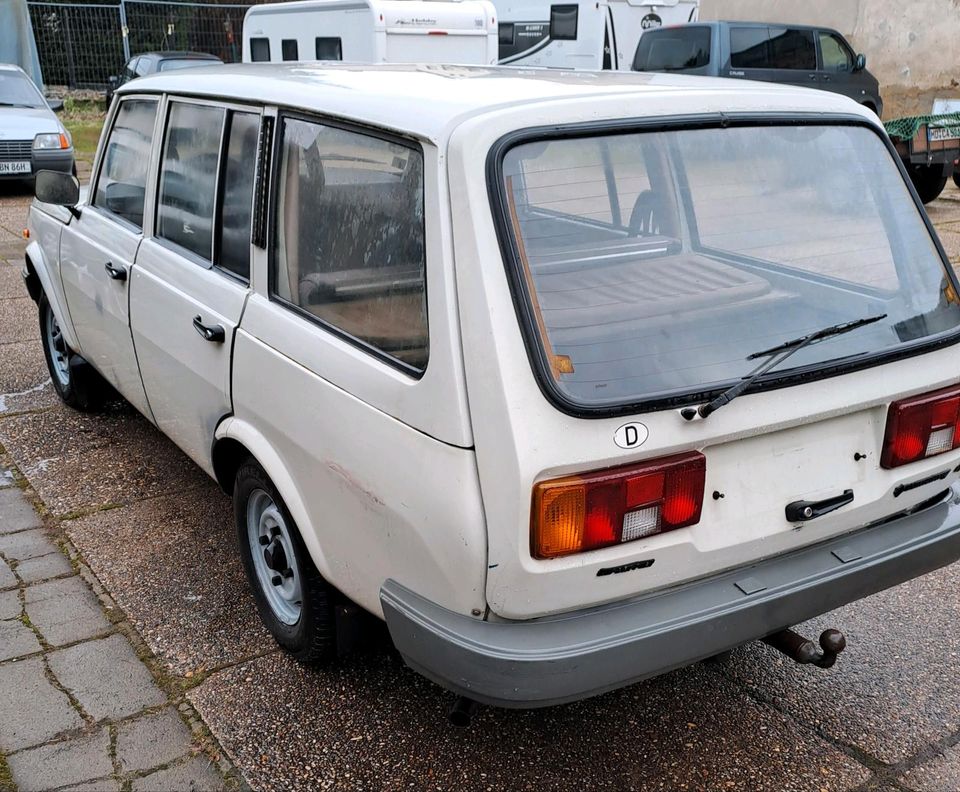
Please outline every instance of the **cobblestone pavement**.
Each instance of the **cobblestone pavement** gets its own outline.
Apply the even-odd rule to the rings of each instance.
[[[834,625],[847,632],[850,648],[831,672],[798,667],[761,644],[742,647],[727,659],[699,665],[581,703],[529,713],[482,709],[470,730],[453,730],[444,721],[450,696],[408,670],[382,642],[337,667],[303,669],[278,652],[258,623],[236,553],[229,502],[176,448],[129,408],[118,406],[99,416],[77,414],[57,404],[45,370],[33,304],[25,297],[17,272],[27,198],[10,192],[0,198],[0,480],[0,757],[0,789],[183,789],[239,784],[220,747],[252,787],[260,790],[373,789],[856,790],[934,792],[960,789],[960,633],[960,566],[950,567],[804,625],[809,634]],[[928,210],[953,260],[960,264],[960,193],[952,187]]]

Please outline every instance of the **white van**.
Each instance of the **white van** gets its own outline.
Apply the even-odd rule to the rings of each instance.
[[[494,0],[499,19],[499,64],[574,69],[599,69],[629,70],[640,38],[645,30],[698,20],[700,0],[667,0],[661,3],[635,2],[631,0],[606,0],[600,3],[583,0],[568,3],[545,0]]]
[[[843,647],[842,635],[827,631],[817,647],[786,628],[960,558],[960,285],[878,118],[846,97],[786,86],[679,76],[462,67],[257,65],[163,73],[121,86],[106,122],[87,197],[70,174],[39,173],[23,278],[39,309],[41,336],[54,387],[67,404],[93,410],[109,383],[233,496],[239,546],[261,616],[278,642],[303,662],[335,656],[351,602],[385,620],[398,650],[412,667],[470,700],[529,708],[591,696],[763,637],[798,661],[828,666]]]
[[[300,0],[252,6],[246,13],[243,26],[242,62],[321,61],[340,61],[378,63],[450,63],[484,65],[497,63],[497,31],[494,6],[487,0]]]

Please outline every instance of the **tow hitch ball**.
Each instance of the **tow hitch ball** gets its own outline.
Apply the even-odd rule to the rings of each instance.
[[[836,662],[838,656],[846,647],[846,639],[841,631],[834,629],[829,629],[823,632],[819,639],[819,648],[810,640],[790,629],[784,629],[763,639],[765,643],[781,652],[791,659],[800,664],[812,664],[824,669],[831,668]]]

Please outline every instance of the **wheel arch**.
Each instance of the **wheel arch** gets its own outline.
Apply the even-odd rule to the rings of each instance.
[[[25,254],[25,265],[27,273],[26,286],[29,294],[38,303],[41,291],[46,297],[55,315],[66,342],[73,351],[82,353],[70,316],[60,290],[56,288],[49,268],[38,241],[32,241],[27,247]],[[38,289],[35,297],[33,289]]]

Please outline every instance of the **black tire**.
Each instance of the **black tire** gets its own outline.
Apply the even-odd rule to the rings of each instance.
[[[942,166],[938,165],[929,166],[915,165],[908,168],[908,172],[922,203],[928,204],[937,198],[942,193],[948,178],[943,172]]]
[[[61,400],[69,407],[86,412],[92,412],[100,409],[111,390],[109,386],[89,364],[76,365],[75,355],[60,335],[58,340],[51,333],[51,321],[58,330],[57,321],[45,293],[41,293],[38,303],[39,324],[44,355],[54,388]],[[58,358],[66,364],[64,368],[58,362]]]
[[[954,184],[960,189],[960,167],[954,170],[952,177]]]
[[[252,458],[248,458],[239,468],[236,474],[233,495],[234,510],[238,542],[245,570],[261,619],[278,644],[299,662],[309,664],[330,660],[337,656],[335,613],[336,591],[321,577],[304,545],[298,529],[277,489],[261,466]],[[290,538],[299,574],[301,599],[299,616],[294,624],[287,624],[279,618],[269,600],[262,583],[253,559],[251,543],[248,537],[248,507],[251,497],[260,492],[266,493],[280,511]]]

